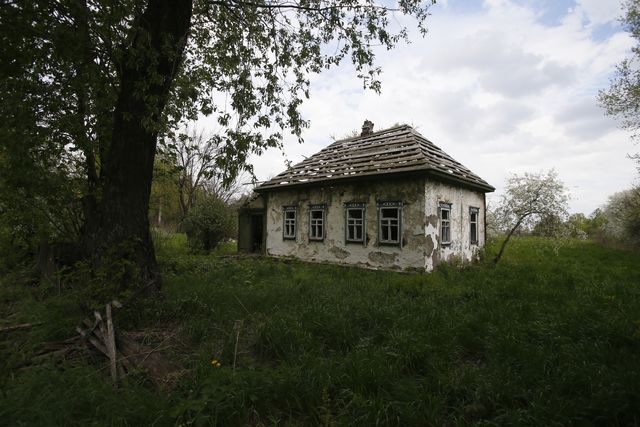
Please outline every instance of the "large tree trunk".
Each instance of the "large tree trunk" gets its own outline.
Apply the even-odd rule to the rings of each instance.
[[[153,245],[149,230],[148,210],[154,160],[160,119],[168,98],[168,94],[184,53],[184,49],[192,15],[192,0],[149,0],[144,12],[134,23],[126,54],[122,61],[120,92],[115,109],[112,139],[102,169],[102,195],[98,209],[99,223],[92,249],[98,265],[121,259],[132,262],[135,267],[127,281],[150,292],[159,290],[160,282]]]

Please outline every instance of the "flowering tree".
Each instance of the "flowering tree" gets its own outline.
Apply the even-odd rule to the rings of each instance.
[[[622,127],[632,133],[632,137],[637,143],[640,133],[640,43],[640,0],[626,0],[623,4],[624,16],[620,18],[621,23],[637,44],[631,50],[631,55],[617,65],[615,74],[608,89],[599,91],[598,98],[600,104],[605,110],[607,115],[615,117],[621,121]],[[637,162],[638,171],[640,172],[640,152],[628,156]]]
[[[608,198],[609,200],[604,209],[604,215],[606,221],[603,225],[603,230],[608,237],[624,244],[635,246],[640,246],[640,187],[636,186],[628,190],[616,193]]]
[[[545,218],[554,217],[565,218],[567,213],[569,194],[563,182],[559,180],[557,173],[553,170],[540,173],[526,173],[522,175],[513,175],[507,179],[506,187],[495,213],[501,229],[507,230],[507,235],[502,243],[499,251],[494,260],[495,265],[499,262],[510,239],[517,229],[521,227],[530,228]]]

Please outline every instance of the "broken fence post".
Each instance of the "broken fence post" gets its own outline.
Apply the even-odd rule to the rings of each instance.
[[[107,303],[105,308],[106,312],[107,322],[107,334],[105,338],[105,343],[109,354],[110,364],[110,370],[112,379],[115,384],[118,379],[117,369],[116,362],[116,353],[115,334],[113,322],[112,318],[111,303]]]

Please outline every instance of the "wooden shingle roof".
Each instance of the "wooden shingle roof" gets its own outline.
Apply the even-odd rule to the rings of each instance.
[[[487,192],[496,190],[484,180],[447,154],[408,125],[402,125],[364,135],[337,141],[308,158],[257,187],[256,191],[260,192],[294,186],[322,184],[343,179],[422,171],[436,179],[442,179],[456,182]]]

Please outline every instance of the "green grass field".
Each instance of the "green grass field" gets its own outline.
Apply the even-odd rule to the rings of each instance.
[[[53,289],[27,288],[1,280],[0,304],[1,325],[39,321],[45,323],[33,329],[0,334],[0,419],[3,425],[363,425],[640,425],[640,254],[608,249],[590,242],[570,241],[559,247],[555,241],[531,238],[515,238],[497,268],[487,262],[461,268],[446,266],[435,273],[395,273],[263,258],[222,256],[233,249],[230,244],[211,255],[188,255],[182,236],[165,236],[156,243],[164,274],[164,300],[125,309],[115,320],[120,329],[164,332],[164,352],[187,370],[170,391],[158,392],[149,385],[142,373],[133,376],[117,391],[110,386],[104,361],[91,359],[62,363],[49,362],[24,369],[15,368],[32,356],[41,341],[67,338],[84,315],[70,289],[59,295]],[[242,321],[236,350],[235,321]],[[218,368],[211,364],[213,358],[222,362]]]

